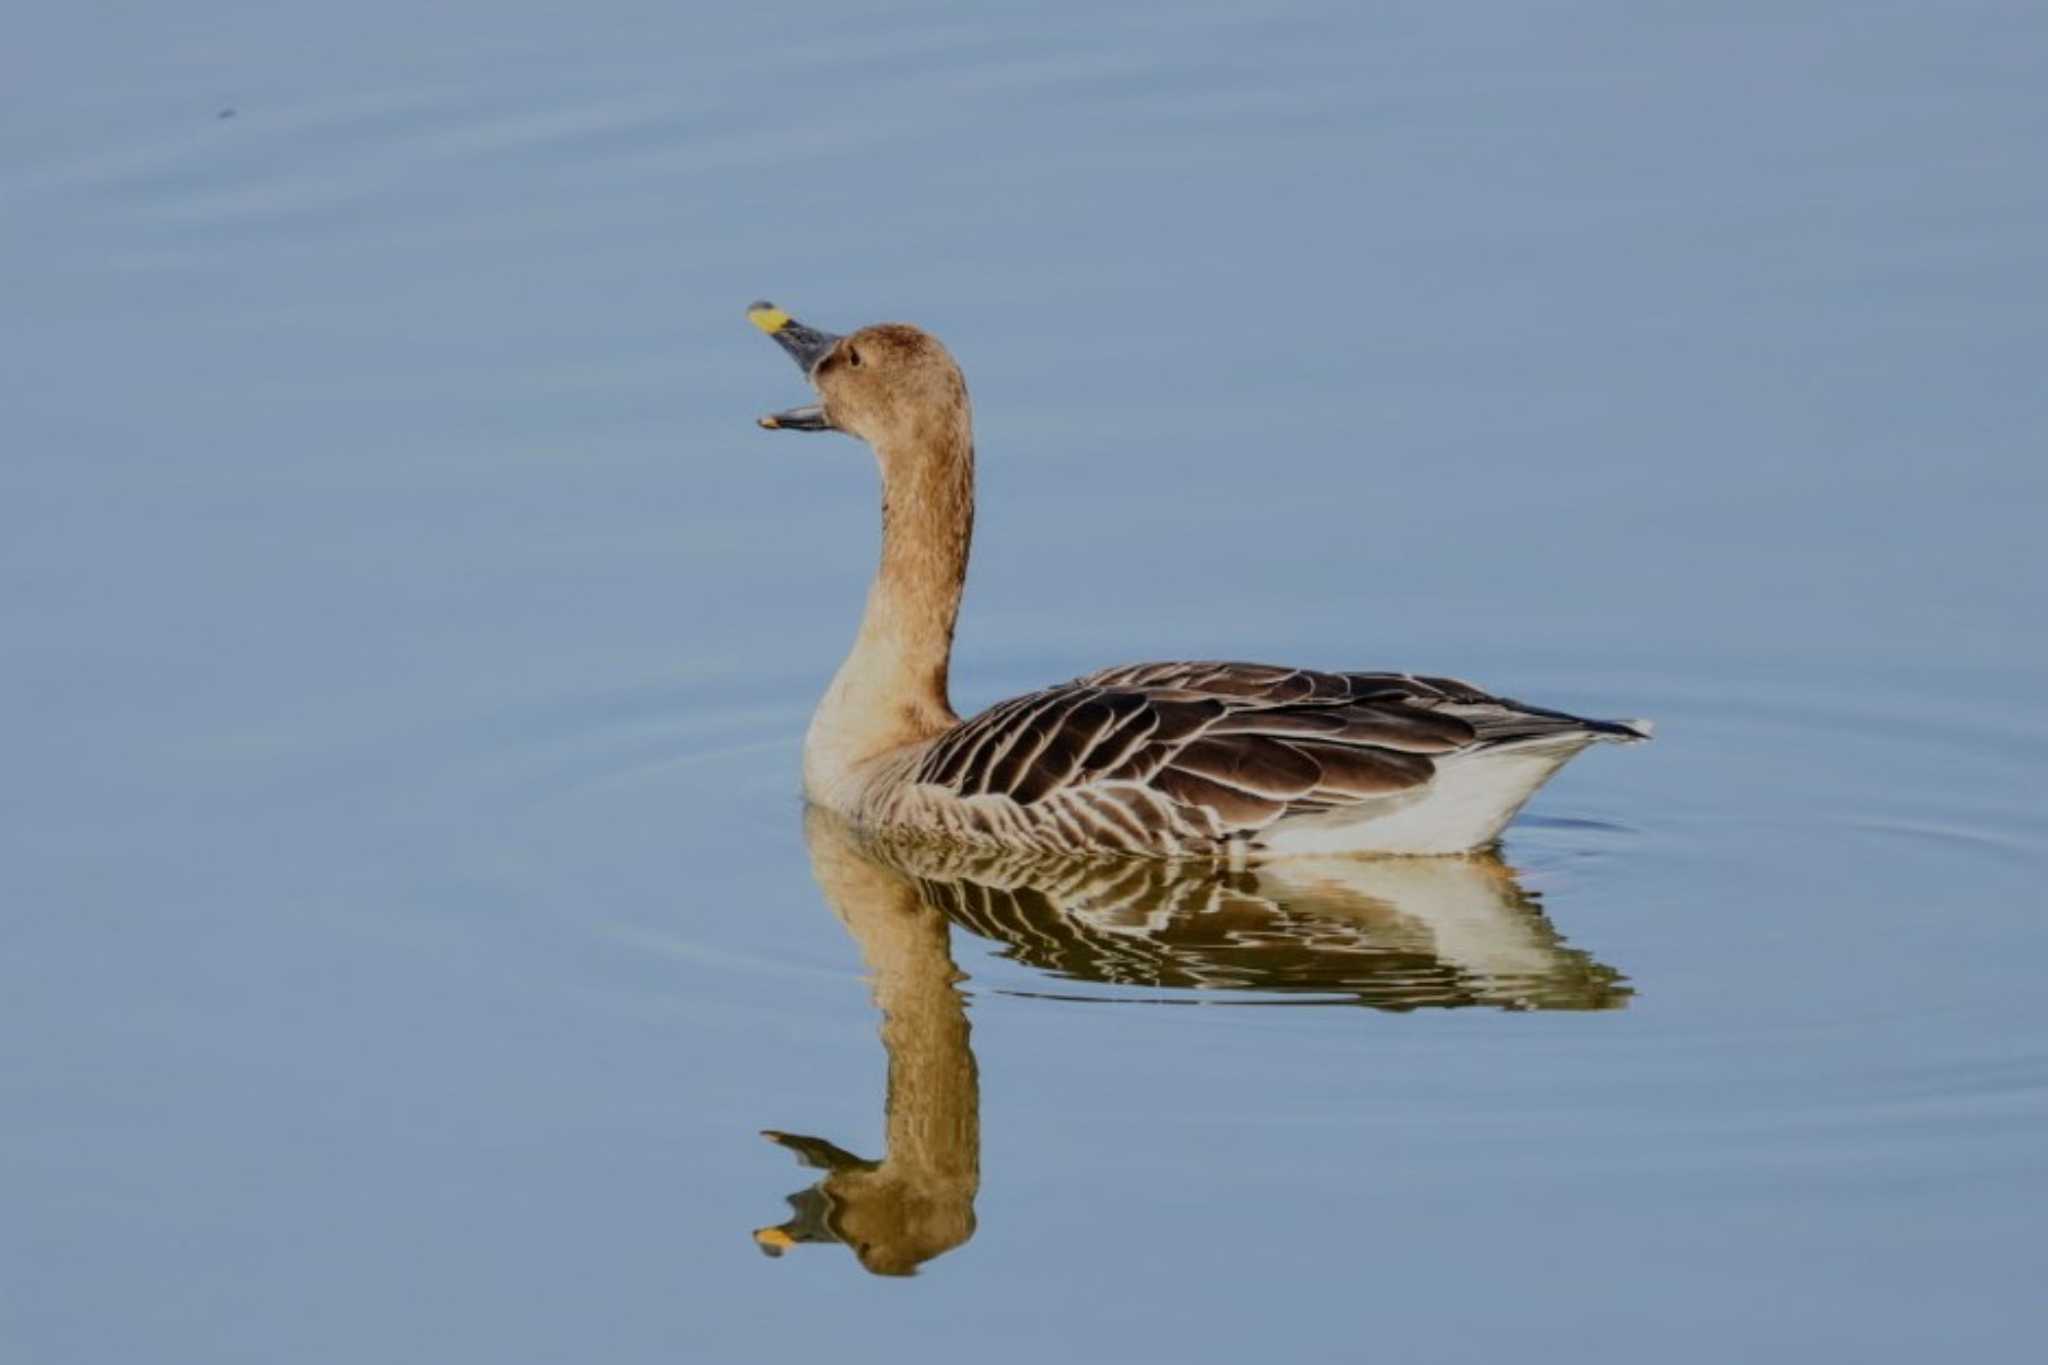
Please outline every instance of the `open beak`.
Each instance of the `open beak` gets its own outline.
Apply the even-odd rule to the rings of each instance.
[[[839,336],[815,329],[796,321],[785,311],[766,301],[757,301],[747,311],[748,320],[777,342],[809,378],[817,365],[839,340]],[[759,425],[768,429],[819,431],[833,429],[821,402],[797,407],[758,418]]]

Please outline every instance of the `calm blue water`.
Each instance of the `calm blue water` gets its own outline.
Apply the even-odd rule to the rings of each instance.
[[[0,58],[0,698],[6,760],[0,843],[0,1357],[27,1362],[864,1360],[1921,1359],[1931,1350],[2023,1354],[2048,1326],[2038,1281],[2048,1174],[2042,568],[2048,218],[2048,10],[2025,4],[959,7],[367,4],[29,7]],[[851,637],[876,537],[872,462],[848,440],[762,434],[751,419],[804,395],[740,312],[763,294],[830,328],[903,317],[943,336],[975,386],[982,472],[978,550],[954,676],[963,708],[1120,660],[1204,655],[1453,672],[1540,702],[1660,721],[1656,745],[1585,757],[1510,834],[1501,884],[1343,891],[1234,909],[1289,951],[1342,920],[1354,990],[1292,990],[1193,922],[1087,921],[1089,951],[983,937],[887,879],[834,901],[814,879],[795,782],[804,717]],[[750,1239],[814,1181],[762,1128],[897,1157],[927,1095],[978,1166],[970,1237],[898,1281],[829,1244],[764,1258]]]

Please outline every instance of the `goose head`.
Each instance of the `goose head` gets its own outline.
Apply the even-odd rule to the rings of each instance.
[[[875,324],[842,337],[804,324],[765,300],[748,309],[748,320],[778,343],[805,373],[820,401],[760,417],[759,424],[766,429],[809,431],[838,430],[858,437],[879,451],[968,440],[969,417],[966,384],[957,363],[935,338],[917,327],[900,323]]]

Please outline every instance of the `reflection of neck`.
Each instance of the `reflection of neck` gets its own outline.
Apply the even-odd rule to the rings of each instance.
[[[971,439],[964,416],[876,449],[884,479],[882,553],[856,641],[813,718],[806,750],[806,782],[818,797],[844,770],[896,747],[927,738],[957,723],[948,695],[949,658],[967,567],[973,516],[973,463]]]
[[[962,977],[950,956],[948,921],[921,899],[910,880],[867,860],[842,842],[813,837],[813,866],[827,897],[847,925],[873,975],[875,999],[883,1014],[881,1034],[889,1059],[886,1105],[887,1151],[877,1173],[917,1187],[941,1221],[961,1220],[957,1241],[971,1231],[971,1205],[979,1180],[978,1076],[964,1001],[956,984]],[[831,819],[814,809],[813,821]],[[941,1205],[955,1206],[951,1214],[940,1213]]]
[[[922,906],[914,920],[894,926],[916,942],[890,945],[879,955],[873,941],[864,941],[864,952],[875,973],[875,998],[883,1013],[882,1038],[889,1057],[886,1103],[887,1131],[884,1169],[897,1168],[907,1179],[952,1187],[952,1197],[972,1201],[979,1174],[978,1074],[969,1042],[970,1027],[956,981],[960,977],[949,955],[946,920]]]

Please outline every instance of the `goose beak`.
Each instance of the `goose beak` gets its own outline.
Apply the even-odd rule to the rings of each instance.
[[[809,377],[818,363],[841,338],[798,322],[785,311],[766,301],[759,301],[750,306],[747,313],[748,320],[775,341]],[[767,429],[817,431],[833,429],[820,402],[801,406],[761,417],[758,424]]]
[[[774,430],[823,431],[834,429],[824,413],[823,404],[809,404],[765,415],[757,419],[758,425],[765,429]]]

